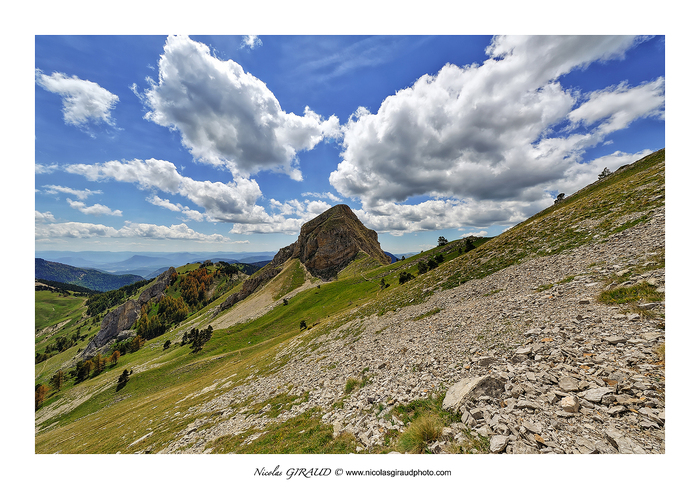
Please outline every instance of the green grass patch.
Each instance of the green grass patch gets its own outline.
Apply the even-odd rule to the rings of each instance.
[[[320,421],[320,412],[317,407],[284,422],[267,426],[261,435],[249,443],[243,443],[253,435],[257,433],[253,429],[238,435],[229,435],[218,438],[208,446],[212,448],[212,453],[286,454],[333,454],[354,453],[357,443],[352,435],[348,433],[344,433],[333,439],[333,427]]]
[[[653,286],[646,282],[643,282],[635,285],[619,287],[606,291],[600,292],[599,301],[606,304],[625,304],[633,302],[658,302],[664,300],[664,293],[656,291],[657,287]]]
[[[412,321],[417,321],[434,315],[440,313],[441,309],[436,307],[420,315],[413,318],[412,317]]]
[[[361,380],[354,377],[350,377],[347,381],[344,390],[345,394],[349,394],[356,388],[361,384]]]
[[[86,298],[49,291],[35,291],[35,331],[40,331],[45,328],[55,325],[67,319],[76,320],[81,316],[82,311]]]
[[[398,439],[397,444],[399,451],[406,453],[428,453],[428,445],[439,439],[441,435],[444,425],[442,419],[434,415],[427,414],[417,418]]]
[[[274,298],[276,301],[304,284],[305,280],[305,273],[303,267],[298,259],[294,259],[290,265],[286,269],[272,280],[279,283],[279,291],[275,294]]]

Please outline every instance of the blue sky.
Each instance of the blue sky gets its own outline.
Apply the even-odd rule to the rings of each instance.
[[[35,250],[192,251],[273,251],[294,241],[302,223],[333,205],[345,202],[368,227],[377,230],[383,249],[397,254],[435,247],[438,236],[495,235],[550,205],[558,192],[571,193],[595,180],[604,167],[613,170],[665,146],[665,37],[624,36],[557,37],[553,36],[36,36],[35,49]]]

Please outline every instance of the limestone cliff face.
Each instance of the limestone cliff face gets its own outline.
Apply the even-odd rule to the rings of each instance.
[[[310,273],[315,276],[326,279],[332,278],[355,258],[359,251],[363,251],[383,264],[388,264],[392,260],[381,250],[376,232],[365,227],[347,205],[337,205],[302,226],[298,240],[291,246],[292,250],[291,257],[300,259]]]
[[[226,309],[245,298],[280,273],[285,262],[291,258],[298,258],[312,275],[325,279],[331,279],[354,259],[359,251],[363,251],[383,264],[388,264],[392,260],[381,250],[376,232],[365,227],[347,205],[336,205],[303,225],[297,241],[279,251],[271,262],[243,283],[241,290],[227,298],[220,307],[219,311]]]
[[[151,300],[158,301],[164,296],[165,290],[170,283],[170,276],[177,271],[172,267],[158,276],[154,284],[144,290],[136,300],[130,300],[111,311],[105,315],[101,323],[99,332],[88,344],[82,354],[84,358],[94,355],[97,351],[119,335],[123,331],[130,329],[135,323],[138,320],[142,306]]]

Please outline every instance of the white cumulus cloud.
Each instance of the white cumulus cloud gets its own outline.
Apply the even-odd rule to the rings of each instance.
[[[41,70],[35,69],[35,82],[47,91],[60,95],[63,103],[63,114],[66,124],[77,126],[84,126],[90,123],[105,123],[112,126],[115,124],[111,116],[111,111],[119,100],[118,96],[113,94],[92,81],[80,79],[76,76],[70,77],[63,73],[54,72],[50,75],[46,75]]]
[[[127,222],[125,226],[119,229],[99,224],[75,222],[43,224],[35,226],[35,236],[36,240],[63,238],[87,239],[104,237],[111,238],[141,238],[157,240],[182,240],[202,242],[230,242],[230,239],[219,234],[208,235],[194,231],[185,224],[166,226],[152,224]]]
[[[337,196],[330,192],[318,193],[320,192],[305,192],[301,194],[304,197],[313,197],[321,199],[328,199],[334,202],[339,202],[343,200],[343,199]]]
[[[73,195],[80,200],[86,200],[89,196],[97,194],[102,194],[102,190],[95,190],[95,191],[88,189],[81,190],[73,189],[68,187],[56,185],[42,185],[47,190],[43,191],[48,194],[68,193]]]
[[[296,199],[286,201],[283,203],[271,198],[269,206],[277,212],[273,214],[266,214],[259,222],[239,223],[234,224],[230,232],[234,234],[252,234],[281,233],[293,235],[298,233],[302,225],[325,211],[332,207],[327,203],[319,200],[313,201],[308,200],[300,201]]]
[[[584,177],[594,182],[598,169],[590,162],[581,166],[584,149],[603,143],[606,136],[642,117],[663,117],[663,78],[635,87],[625,84],[584,95],[562,86],[559,78],[575,69],[583,69],[594,62],[613,62],[643,39],[631,36],[500,36],[493,39],[486,53],[491,57],[480,65],[458,66],[447,64],[435,75],[424,75],[411,86],[386,98],[375,114],[360,106],[344,127],[342,160],[328,180],[341,195],[361,199],[363,222],[372,224],[379,231],[396,233],[483,224],[488,222],[513,223],[550,202],[549,191],[567,188]],[[400,204],[411,197],[426,197],[434,199],[416,205]]]
[[[67,202],[69,203],[70,207],[88,215],[104,215],[121,216],[122,214],[121,210],[116,210],[112,211],[109,207],[101,204],[95,204],[91,206],[87,206],[85,203],[78,201],[74,201],[67,197]]]
[[[614,87],[609,87],[603,90],[593,92],[588,95],[588,100],[567,116],[575,125],[582,124],[589,126],[604,120],[598,128],[598,132],[604,135],[628,127],[631,122],[639,118],[648,117],[663,117],[665,101],[665,81],[662,77],[635,87],[629,87],[625,81]]]
[[[187,219],[198,221],[204,221],[204,215],[198,211],[191,209],[187,206],[183,206],[182,204],[170,202],[168,199],[163,199],[156,195],[154,195],[146,200],[150,203],[162,207],[175,212],[179,212],[183,214]]]
[[[181,175],[174,164],[168,161],[153,159],[143,160],[135,159],[127,161],[112,161],[90,165],[86,164],[69,165],[65,168],[68,173],[80,174],[93,181],[111,179],[121,182],[132,183],[143,189],[157,189],[172,194],[180,195],[187,198],[195,204],[205,209],[206,218],[213,221],[234,222],[255,222],[265,213],[262,207],[255,205],[256,200],[263,195],[255,181],[239,177],[228,183],[195,180]],[[190,213],[192,219],[196,214]]]
[[[44,165],[36,163],[35,164],[35,173],[38,174],[48,174],[52,173],[58,169],[58,165],[56,164]]]
[[[247,177],[262,170],[282,171],[295,180],[302,180],[302,175],[297,163],[296,153],[312,149],[325,138],[339,136],[339,122],[335,115],[326,120],[307,107],[303,116],[285,112],[274,95],[261,80],[243,70],[239,64],[231,60],[225,61],[212,56],[207,46],[183,36],[169,36],[159,62],[159,78],[142,95],[149,110],[145,117],[157,124],[179,131],[183,143],[196,159],[215,165],[224,165],[236,176]]]
[[[263,45],[262,40],[258,36],[254,35],[247,35],[242,37],[241,48],[254,49]]]
[[[42,222],[47,221],[51,222],[55,221],[55,218],[51,212],[49,211],[43,213],[35,210],[35,222]]]

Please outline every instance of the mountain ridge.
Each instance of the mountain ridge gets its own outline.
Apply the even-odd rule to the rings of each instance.
[[[56,262],[52,262],[39,258],[35,258],[35,279],[42,279],[76,285],[102,292],[116,289],[143,280],[142,276],[131,274],[123,274],[118,275],[93,269],[75,267]]]

